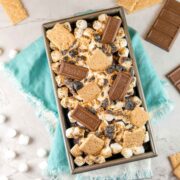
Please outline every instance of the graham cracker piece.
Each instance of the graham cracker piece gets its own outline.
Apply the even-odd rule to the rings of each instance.
[[[180,179],[180,163],[173,172],[175,176],[179,179]]]
[[[123,7],[129,11],[132,11],[133,10],[135,6],[138,1],[139,0],[117,0],[117,4]]]
[[[98,85],[94,82],[91,82],[89,83],[82,88],[77,92],[79,96],[83,99],[84,102],[89,102],[96,98],[97,96],[101,91],[101,90]]]
[[[61,51],[68,49],[72,45],[75,40],[75,39],[74,35],[70,32],[61,24],[57,23],[52,29],[48,30],[46,34],[48,39]]]
[[[87,64],[89,67],[91,69],[95,71],[103,71],[109,66],[112,64],[112,58],[111,56],[109,57],[99,49],[96,49],[91,56],[89,56],[87,60]]]
[[[138,0],[136,4],[133,9],[132,8],[129,12],[131,13],[142,9],[150,7],[163,1],[161,0]]]
[[[134,132],[125,131],[123,137],[123,147],[130,148],[135,147],[142,146],[142,145],[144,141],[145,133],[145,129],[141,128],[139,128],[133,131]]]
[[[174,154],[170,156],[169,155],[169,159],[174,170],[179,164],[180,166],[180,152],[175,154]]]
[[[13,24],[16,24],[22,21],[28,17],[28,14],[21,1],[22,0],[0,0],[1,5],[2,3],[3,8],[6,12],[7,14],[10,18]]]
[[[73,146],[70,151],[71,153],[74,157],[81,156],[82,155],[82,151],[80,149],[78,144],[77,144]]]
[[[140,107],[136,107],[130,114],[130,120],[132,124],[138,127],[142,127],[149,119],[149,115],[144,109]]]
[[[89,155],[98,155],[101,151],[104,145],[104,141],[93,134],[90,134],[86,139],[80,146],[80,150]]]

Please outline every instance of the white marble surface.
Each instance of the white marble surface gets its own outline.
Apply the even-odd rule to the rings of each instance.
[[[11,148],[17,151],[19,154],[18,158],[12,162],[3,160],[3,154],[0,152],[0,174],[12,174],[10,177],[11,180],[31,180],[40,177],[44,179],[41,175],[38,164],[42,160],[36,157],[36,149],[40,147],[44,147],[48,149],[50,146],[51,141],[49,136],[42,123],[37,118],[35,115],[34,110],[25,100],[21,93],[16,89],[11,81],[7,79],[6,75],[2,73],[0,76],[0,93],[4,93],[6,100],[4,106],[0,108],[0,112],[7,114],[9,118],[8,122],[4,125],[0,125],[0,151],[5,147]],[[0,61],[4,62],[8,60],[8,51],[13,48],[22,49],[41,35],[41,27],[42,23],[56,19],[71,16],[75,13],[91,9],[101,9],[115,6],[114,0],[98,0],[94,1],[90,0],[51,0],[53,1],[45,0],[23,0],[24,3],[30,15],[28,19],[16,26],[12,26],[0,6],[0,47],[3,47],[5,51],[4,55],[0,57]],[[180,96],[173,86],[169,85],[168,91],[172,100],[174,101],[175,107],[174,111],[170,114],[162,121],[155,125],[153,125],[155,137],[159,153],[157,158],[153,159],[152,164],[154,172],[153,180],[168,180],[175,179],[171,173],[171,168],[167,156],[170,154],[180,151],[180,117],[179,113],[180,101]],[[143,40],[143,43],[149,53],[155,68],[162,79],[166,79],[165,74],[180,63],[180,55],[179,51],[180,43],[180,36],[179,36],[170,52],[168,53]],[[141,36],[144,37],[147,31],[154,20],[162,5],[157,5],[153,7],[127,16],[127,20],[128,24],[138,30]],[[32,143],[26,147],[23,147],[17,144],[17,138],[13,139],[6,138],[7,129],[13,127],[25,134],[30,135],[33,139]],[[22,174],[14,171],[17,164],[23,160],[27,161],[31,165],[32,169],[29,173]]]

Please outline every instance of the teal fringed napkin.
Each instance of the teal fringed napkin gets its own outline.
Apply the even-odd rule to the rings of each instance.
[[[44,45],[42,37],[41,37],[20,53],[12,60],[8,62],[4,65],[5,70],[9,72],[19,85],[19,88],[25,93],[29,100],[33,105],[38,113],[39,117],[43,120],[53,136],[53,142],[50,153],[48,163],[48,172],[51,177],[57,177],[58,173],[60,174],[58,179],[63,179],[69,172],[69,170],[65,152],[63,140],[59,123],[56,106],[54,98],[51,79],[45,52]],[[154,121],[157,121],[168,113],[172,109],[172,105],[167,95],[162,83],[156,74],[149,58],[143,47],[139,36],[137,32],[133,29],[129,28],[130,35],[132,40],[132,43],[136,58],[144,92],[149,112],[151,113]],[[73,176],[79,179],[122,179],[126,179],[149,178],[152,174],[151,169],[151,165],[150,160],[144,160],[142,161],[136,162],[95,171],[90,173],[84,173],[79,175]]]

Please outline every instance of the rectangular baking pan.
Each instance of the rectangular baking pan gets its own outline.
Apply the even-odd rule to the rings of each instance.
[[[103,168],[130,162],[141,160],[148,158],[151,158],[157,156],[157,151],[154,143],[152,129],[149,121],[146,125],[146,127],[150,136],[150,142],[147,143],[145,149],[145,153],[143,154],[134,156],[128,159],[121,157],[121,155],[116,155],[111,158],[109,158],[106,162],[102,164],[88,165],[80,167],[77,167],[74,163],[72,155],[70,154],[70,150],[73,145],[72,140],[66,138],[65,133],[66,129],[70,127],[70,124],[68,120],[67,114],[67,110],[62,107],[58,98],[57,93],[57,88],[58,88],[55,81],[55,76],[52,70],[51,69],[52,60],[50,55],[51,51],[49,45],[49,41],[46,37],[46,31],[49,29],[53,28],[53,26],[57,23],[59,23],[70,22],[73,26],[78,19],[84,19],[91,22],[96,19],[97,19],[98,15],[103,14],[107,14],[111,16],[119,15],[122,19],[122,25],[124,29],[128,43],[128,47],[130,52],[130,58],[132,58],[134,63],[134,67],[135,73],[137,80],[137,92],[136,94],[141,98],[143,107],[147,110],[146,104],[140,79],[134,54],[133,51],[129,34],[126,20],[123,8],[119,7],[114,7],[116,8],[112,8],[98,11],[84,15],[77,16],[68,18],[46,23],[42,25],[45,45],[47,55],[48,59],[49,68],[50,70],[53,83],[54,91],[55,96],[60,120],[64,141],[67,157],[70,169],[70,171],[72,174],[85,172],[88,171]]]

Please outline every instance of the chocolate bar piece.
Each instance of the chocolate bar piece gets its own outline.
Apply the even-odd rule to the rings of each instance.
[[[178,34],[178,33],[180,26],[180,3],[175,0],[167,0],[167,1],[161,11],[155,22],[149,31],[146,37],[146,40],[167,51],[169,51]]]
[[[87,128],[92,131],[96,131],[96,130],[99,126],[101,122],[98,117],[89,111],[87,110],[83,107],[79,105],[78,105],[71,115],[73,119],[77,120],[79,122]]]
[[[102,39],[102,43],[106,44],[114,42],[115,38],[117,34],[122,21],[120,20],[122,19],[118,19],[114,17],[109,17],[105,28],[103,34]]]
[[[77,80],[81,80],[86,77],[88,70],[87,68],[82,67],[72,64],[62,61],[62,62],[60,66],[59,74],[65,76],[65,77]]]
[[[175,87],[177,88],[180,93],[180,64],[179,66],[169,73],[167,76]]]
[[[131,76],[129,74],[120,72],[119,74],[118,72],[118,74],[111,88],[110,87],[109,95],[110,99],[115,100],[119,99],[123,101],[128,89],[131,82]]]

